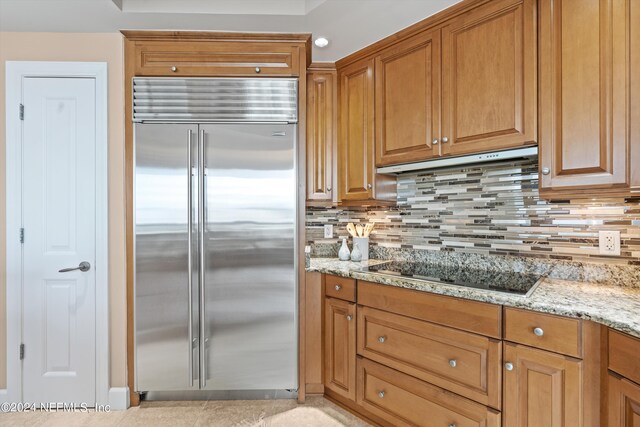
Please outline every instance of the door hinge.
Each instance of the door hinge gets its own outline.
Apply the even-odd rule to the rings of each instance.
[[[23,360],[24,358],[25,349],[25,345],[24,344],[20,344],[20,360]]]
[[[24,232],[24,228],[20,228],[20,243],[24,243],[24,237],[25,233]]]
[[[24,106],[25,105],[21,104],[19,106],[19,116],[20,120],[24,121]]]

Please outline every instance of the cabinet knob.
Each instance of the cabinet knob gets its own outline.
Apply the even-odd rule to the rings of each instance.
[[[457,361],[456,359],[452,359],[450,360],[449,361],[449,365],[454,368],[457,366]]]
[[[508,371],[512,371],[514,368],[513,364],[510,362],[506,362],[505,365],[505,369]]]
[[[349,322],[350,321],[353,319],[352,315],[347,315],[346,318]]]
[[[434,139],[432,142],[432,145],[436,145],[440,142],[439,141],[438,139]]]
[[[448,136],[447,138],[446,136],[442,138],[441,141],[442,143],[446,143],[449,142]]]
[[[260,67],[256,67],[255,70],[256,73],[260,73],[261,72],[261,68]]]
[[[542,174],[545,175],[549,175],[550,171],[551,170],[547,167],[543,167],[542,170]]]
[[[372,184],[367,184],[367,188],[370,189],[372,189]]]
[[[456,424],[454,423],[452,423],[447,426],[449,427],[456,427]]]
[[[327,192],[328,190],[329,192],[332,190],[331,186],[328,186],[327,188]]]
[[[533,332],[536,336],[541,337],[545,334],[544,333],[543,329],[537,327],[533,329]]]
[[[172,66],[170,70],[173,72],[177,72],[177,68],[176,66]]]
[[[379,391],[378,394],[379,398],[384,398],[385,394],[385,392],[383,391]]]
[[[336,284],[334,288],[335,288],[336,291],[340,291],[342,288],[342,286],[338,284]]]
[[[378,340],[380,343],[384,343],[386,341],[386,337],[384,336],[380,336],[379,335]]]

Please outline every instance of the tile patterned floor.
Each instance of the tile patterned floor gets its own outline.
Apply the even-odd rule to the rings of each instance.
[[[195,401],[143,402],[141,406],[123,411],[115,411],[108,413],[47,413],[41,412],[19,413],[0,413],[0,426],[5,427],[23,426],[72,427],[81,426],[102,427],[123,426],[177,426],[254,427],[366,427],[370,425],[330,402],[320,397],[307,398],[307,403],[299,406],[294,400],[224,401]]]

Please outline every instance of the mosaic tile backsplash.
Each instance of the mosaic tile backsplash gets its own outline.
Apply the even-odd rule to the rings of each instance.
[[[307,242],[314,246],[314,254],[336,250],[340,238],[349,236],[345,227],[348,222],[374,222],[376,226],[371,238],[372,256],[393,248],[453,252],[486,255],[512,255],[550,261],[559,260],[600,263],[640,265],[640,202],[600,198],[592,201],[550,202],[540,199],[538,192],[538,169],[535,160],[523,160],[461,167],[453,169],[407,173],[398,176],[398,206],[390,208],[353,209],[308,207],[306,217]],[[621,255],[617,257],[599,255],[598,230],[620,230],[622,243]],[[334,224],[334,239],[323,239],[323,224]]]

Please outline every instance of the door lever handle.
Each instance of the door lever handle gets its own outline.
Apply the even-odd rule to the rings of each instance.
[[[58,271],[61,273],[70,272],[72,271],[79,270],[82,272],[85,272],[90,270],[91,266],[89,262],[83,261],[77,266],[79,267],[69,268],[64,268]]]

